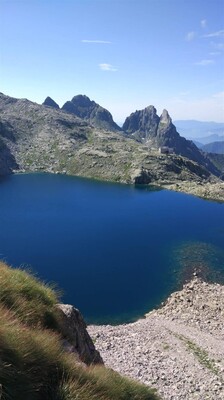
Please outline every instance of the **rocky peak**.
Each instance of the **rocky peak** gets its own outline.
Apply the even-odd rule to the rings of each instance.
[[[161,116],[160,117],[160,123],[164,123],[164,124],[168,125],[172,123],[172,120],[167,110],[165,109],[164,109]]]
[[[72,113],[81,118],[89,119],[92,112],[97,105],[95,102],[90,100],[87,96],[83,95],[78,95],[73,97],[71,101],[67,101],[63,106],[62,109],[70,113]]]
[[[160,117],[157,115],[157,111],[154,106],[150,105],[144,109],[133,113],[126,119],[124,124],[123,129],[126,133],[134,135],[134,137],[138,138],[142,141],[147,141],[150,139],[154,139],[161,136],[171,130],[176,130],[169,115],[168,111],[164,109],[162,114]]]
[[[53,107],[54,108],[59,109],[59,105],[50,97],[48,96],[42,104],[45,106]]]
[[[86,95],[78,95],[73,97],[71,101],[68,101],[63,105],[62,110],[74,114],[80,118],[87,120],[91,124],[96,127],[108,130],[115,131],[120,131],[119,127],[113,120],[112,116],[109,111],[105,109],[98,104],[94,101],[90,100]]]
[[[90,108],[88,107],[93,107],[97,105],[94,101],[91,101],[89,97],[85,95],[77,95],[73,97],[71,101],[73,104],[79,107]]]
[[[179,138],[179,134],[177,132],[175,127],[172,123],[172,120],[167,110],[164,109],[161,116],[160,115],[160,119],[157,131],[158,144],[161,145],[170,145],[171,147],[175,145],[175,141]],[[163,142],[165,139],[166,143]]]
[[[131,134],[138,139],[143,139],[143,141],[147,141],[148,139],[156,136],[157,129],[159,122],[159,118],[156,110],[154,106],[151,105],[140,111],[138,110],[127,117],[123,125],[123,129],[126,133]]]
[[[137,140],[150,146],[159,148],[165,146],[171,148],[173,152],[197,162],[214,174],[218,175],[218,171],[214,166],[200,151],[192,142],[180,136],[172,122],[172,120],[167,110],[164,109],[161,116],[159,117],[154,106],[150,105],[144,109],[133,113],[126,119],[123,126],[123,130]]]

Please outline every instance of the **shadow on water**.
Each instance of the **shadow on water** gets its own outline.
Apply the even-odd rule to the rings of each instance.
[[[9,180],[11,176],[12,175],[2,175],[4,176],[0,175],[0,184],[7,182],[5,181],[9,181]]]
[[[151,192],[157,192],[165,190],[165,189],[159,186],[150,185],[140,184],[136,184],[132,187],[135,187],[133,188],[140,191]]]
[[[174,267],[174,271],[176,283],[180,288],[186,282],[190,281],[195,274],[204,281],[209,282],[224,284],[224,250],[210,243],[200,242],[184,242],[174,249],[172,255],[172,264]]]

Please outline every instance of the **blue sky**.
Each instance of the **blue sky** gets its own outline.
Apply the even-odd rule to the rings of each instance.
[[[41,104],[49,94],[60,106],[77,94],[85,94],[110,111],[116,122],[121,123],[131,112],[153,104],[160,115],[165,107],[173,119],[191,119],[224,122],[224,0],[0,0],[1,31],[0,40],[0,91],[11,96],[21,98],[25,97]]]

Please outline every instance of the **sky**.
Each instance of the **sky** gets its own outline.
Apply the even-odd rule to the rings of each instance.
[[[1,23],[0,46],[0,91],[12,97],[25,98],[41,104],[47,96],[51,97],[61,106],[75,95],[84,94],[110,111],[116,122],[121,124],[130,113],[154,104],[159,116],[166,108],[173,120],[186,119],[194,119],[204,121],[224,122],[224,0],[0,0],[0,19]]]

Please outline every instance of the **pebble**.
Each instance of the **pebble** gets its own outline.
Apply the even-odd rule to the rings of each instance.
[[[88,330],[106,365],[122,374],[130,377],[157,389],[158,393],[163,400],[224,400],[224,286],[217,284],[209,284],[201,281],[195,274],[193,280],[185,285],[181,291],[173,293],[167,300],[160,309],[154,310],[147,314],[145,319],[141,319],[134,323],[115,326],[88,326]]]

